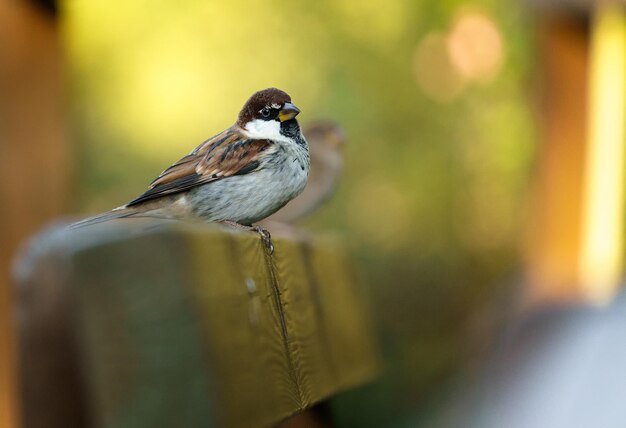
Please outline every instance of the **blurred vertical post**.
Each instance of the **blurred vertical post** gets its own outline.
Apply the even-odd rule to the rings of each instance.
[[[70,153],[63,125],[61,71],[61,53],[54,1],[7,0],[0,3],[0,199],[0,234],[2,241],[0,248],[0,428],[18,427],[18,402],[15,349],[16,341],[13,336],[10,273],[11,260],[21,241],[47,221],[65,211],[69,185]]]
[[[577,300],[605,301],[611,297],[623,275],[624,193],[624,131],[626,60],[626,19],[623,5],[616,1],[588,2],[528,0],[539,11],[539,75],[542,83],[540,116],[542,136],[538,154],[538,173],[534,189],[533,220],[527,248],[527,267],[530,302]]]
[[[537,156],[537,173],[533,184],[532,203],[533,210],[526,249],[526,267],[528,279],[528,302],[533,303],[551,301],[573,300],[580,297],[578,264],[580,255],[581,239],[582,183],[585,150],[588,63],[588,35],[586,17],[580,14],[567,12],[557,13],[539,8],[538,45],[539,108],[540,138]]]
[[[588,140],[583,190],[582,243],[580,274],[582,289],[588,298],[599,303],[606,301],[612,296],[622,278],[624,259],[623,243],[624,225],[624,151],[625,137],[624,130],[626,85],[626,19],[623,6],[615,2],[601,2],[595,11],[591,34],[588,123]]]

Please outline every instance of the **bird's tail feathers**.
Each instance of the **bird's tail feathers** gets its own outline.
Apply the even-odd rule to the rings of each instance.
[[[138,214],[138,211],[134,209],[123,207],[116,208],[110,211],[88,218],[77,222],[70,225],[70,229],[74,229],[92,225],[116,219],[124,218],[132,216]]]

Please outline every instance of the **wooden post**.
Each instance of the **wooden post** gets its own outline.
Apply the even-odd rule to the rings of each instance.
[[[548,15],[540,18],[537,41],[538,53],[539,102],[538,115],[539,131],[538,162],[532,196],[532,217],[530,223],[526,253],[528,284],[528,298],[529,302],[570,300],[580,298],[579,272],[578,268],[581,244],[582,184],[587,128],[586,112],[587,104],[588,56],[589,47],[587,25],[584,17],[567,15],[559,16]]]
[[[541,104],[539,109],[540,137],[537,172],[533,195],[533,212],[527,248],[528,302],[575,300],[606,302],[612,297],[624,274],[624,179],[626,88],[626,12],[623,4],[612,1],[580,3],[562,0],[547,5],[538,0],[540,20],[538,43]]]
[[[230,427],[271,426],[340,392],[371,380],[380,368],[363,294],[355,280],[346,252],[337,242],[298,241],[275,239],[276,253],[270,256],[256,234],[227,231],[216,226],[134,219],[112,222],[73,231],[55,229],[36,239],[16,269],[20,285],[20,354],[22,361],[23,417],[28,427],[107,426],[211,426]],[[284,426],[301,426],[315,420],[312,414],[304,414]]]
[[[607,302],[614,294],[624,275],[624,237],[625,229],[624,184],[626,99],[626,10],[622,4],[606,2],[597,6],[592,23],[589,82],[588,125],[586,159],[583,189],[584,202],[582,222],[582,248],[580,264],[580,274],[582,289],[586,297],[597,303]]]
[[[0,427],[12,428],[18,426],[16,388],[16,363],[11,324],[12,309],[9,274],[11,260],[21,241],[47,221],[63,213],[68,195],[70,158],[62,120],[61,85],[61,59],[58,29],[53,15],[37,7],[33,1],[0,1],[0,201],[0,236],[2,240],[0,247]]]

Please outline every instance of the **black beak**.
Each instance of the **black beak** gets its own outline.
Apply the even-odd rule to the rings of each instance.
[[[278,116],[280,121],[282,122],[293,119],[294,118],[300,113],[300,111],[296,106],[291,103],[285,103],[283,107],[280,111]]]

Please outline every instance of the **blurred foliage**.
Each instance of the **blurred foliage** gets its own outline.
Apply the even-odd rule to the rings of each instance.
[[[478,311],[516,270],[524,201],[534,149],[534,129],[529,103],[529,74],[532,58],[529,21],[517,3],[488,0],[471,2],[431,0],[367,1],[345,0],[306,2],[189,1],[185,2],[76,0],[63,4],[74,124],[81,155],[77,206],[84,211],[99,211],[120,205],[142,192],[154,176],[208,137],[232,125],[243,102],[253,91],[274,85],[288,91],[302,111],[301,122],[333,117],[347,129],[346,176],[335,198],[305,225],[314,230],[341,233],[353,248],[357,265],[369,289],[387,362],[387,372],[380,382],[342,400],[339,410],[343,426],[390,426],[392,421],[425,405],[469,354],[467,336]]]

